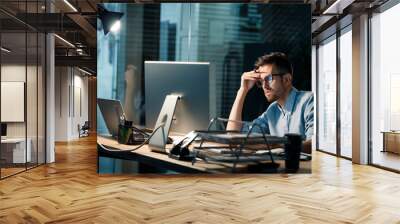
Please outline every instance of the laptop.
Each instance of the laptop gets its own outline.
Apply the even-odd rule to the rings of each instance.
[[[124,116],[125,116],[125,114],[122,106],[120,101],[119,100],[115,100],[98,98],[97,103],[102,114],[106,125],[109,132],[113,137],[117,137],[118,135],[118,127],[120,122],[120,118]]]

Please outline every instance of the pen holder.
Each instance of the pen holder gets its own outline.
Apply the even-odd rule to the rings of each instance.
[[[288,173],[295,173],[298,171],[299,167],[300,159],[300,155],[302,148],[302,139],[300,135],[296,134],[287,134],[285,135],[288,139],[288,143],[285,146],[285,171]]]
[[[118,135],[117,139],[119,144],[125,144],[127,145],[132,144],[132,137],[133,133],[132,122],[126,121],[125,120],[124,124],[119,124],[118,129]]]

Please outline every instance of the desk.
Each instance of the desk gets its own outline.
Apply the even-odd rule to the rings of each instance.
[[[398,154],[400,154],[400,132],[398,131],[385,131],[381,132],[383,135],[383,148],[382,152],[390,152]]]
[[[2,150],[1,154],[2,158],[7,162],[5,163],[13,163],[15,164],[20,163],[31,162],[31,140],[30,138],[24,139],[26,138],[8,138],[4,139],[1,139],[1,150]],[[25,143],[27,143],[26,152],[25,149]]]
[[[177,160],[169,157],[165,154],[161,153],[153,152],[146,145],[133,152],[128,151],[122,152],[112,152],[103,150],[98,146],[98,157],[109,157],[128,160],[133,160],[161,168],[174,171],[180,173],[217,173],[215,174],[231,173],[232,164],[217,163],[207,163],[199,159],[193,166],[191,162]],[[116,140],[111,138],[98,136],[97,139],[97,143],[103,145],[108,148],[119,149],[131,149],[136,148],[136,146],[119,144]],[[311,161],[300,161],[300,168],[298,173],[311,173]],[[248,173],[251,171],[248,170],[249,164],[242,163],[237,165],[236,170],[241,173]],[[284,172],[284,160],[275,161],[281,165],[277,172]],[[167,145],[167,149],[172,148],[172,145]],[[98,167],[99,171],[102,167]]]

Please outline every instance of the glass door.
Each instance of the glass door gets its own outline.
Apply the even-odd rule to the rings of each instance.
[[[398,59],[398,53],[400,50],[400,30],[395,28],[400,20],[400,4],[398,4],[381,13],[374,14],[371,20],[371,76],[370,119],[372,123],[370,128],[370,135],[372,143],[371,154],[371,162],[375,165],[395,170],[400,170],[400,102],[399,98],[400,92],[400,69]]]
[[[26,104],[27,76],[27,67],[26,63],[27,59],[27,36],[25,31],[19,32],[2,32],[1,37],[2,54],[1,59],[1,104],[0,108],[1,112],[2,136],[1,143],[1,174],[3,178],[26,170],[26,163],[31,161],[30,143],[27,144]]]
[[[44,34],[25,23],[1,12],[0,13],[0,45],[1,49],[0,64],[1,97],[0,101],[1,121],[0,168],[0,178],[4,178],[37,166],[45,162],[45,63],[46,56],[45,47],[46,42]],[[17,6],[21,16],[27,15],[22,12],[33,13],[42,13],[46,10],[42,6],[46,2],[45,1],[23,2],[18,2]],[[0,6],[15,6],[15,2],[5,2]]]

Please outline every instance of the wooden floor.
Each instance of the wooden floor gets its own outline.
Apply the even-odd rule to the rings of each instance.
[[[1,178],[5,178],[9,176],[14,175],[18,173],[26,171],[26,169],[32,169],[36,167],[38,165],[34,164],[29,164],[25,169],[25,165],[23,163],[22,165],[18,165],[18,167],[12,168],[0,168],[1,170]]]
[[[1,176],[2,178],[5,177],[21,172],[25,171],[26,170],[25,167],[23,168],[0,168],[1,170]]]
[[[374,164],[386,167],[397,170],[400,170],[400,155],[398,154],[393,153],[389,152],[382,152],[379,150],[377,150],[373,152],[373,155],[372,160]]]
[[[212,176],[102,176],[96,175],[96,152],[95,137],[65,144],[57,144],[56,153],[56,163],[40,167],[0,181],[0,223],[178,223],[356,223],[400,223],[400,175],[368,166],[351,165],[351,162],[318,152],[313,155],[313,173],[298,175],[247,175],[218,177]]]

